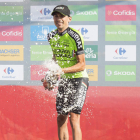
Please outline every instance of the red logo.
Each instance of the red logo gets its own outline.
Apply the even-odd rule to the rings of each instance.
[[[31,80],[40,80],[45,77],[47,71],[48,71],[47,67],[46,69],[43,65],[31,65]]]
[[[0,41],[23,41],[23,26],[0,26]]]
[[[107,5],[106,8],[106,21],[136,21],[136,5]]]

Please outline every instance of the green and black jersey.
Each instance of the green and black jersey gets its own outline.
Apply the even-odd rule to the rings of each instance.
[[[84,43],[83,38],[80,32],[72,28],[68,27],[66,30],[61,33],[58,32],[58,30],[53,31],[48,34],[48,40],[52,48],[53,53],[55,56],[56,60],[58,64],[61,68],[65,68],[70,67],[76,64],[77,64],[76,54],[77,55],[84,54]],[[62,77],[68,78],[69,79],[73,78],[88,77],[86,70],[86,69],[83,71],[82,71],[74,73],[65,73]]]

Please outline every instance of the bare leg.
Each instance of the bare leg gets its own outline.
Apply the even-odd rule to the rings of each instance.
[[[71,114],[70,119],[70,121],[72,129],[73,135],[73,140],[82,140],[82,134],[80,126],[80,115],[78,114],[72,113],[71,111],[70,116]]]
[[[58,134],[59,140],[69,140],[68,128],[67,125],[68,119],[68,115],[58,115],[57,120],[58,130]]]

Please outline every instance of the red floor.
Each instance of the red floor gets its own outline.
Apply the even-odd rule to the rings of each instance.
[[[140,87],[89,87],[86,100],[81,116],[81,126],[83,134],[83,140],[140,140]],[[56,115],[55,104],[55,92],[51,92],[45,91],[42,86],[0,86],[0,140],[58,140],[57,133]],[[69,123],[70,140],[72,140],[72,136],[70,127]]]

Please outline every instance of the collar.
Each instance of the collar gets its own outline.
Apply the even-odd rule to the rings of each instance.
[[[58,35],[62,36],[69,31],[69,26],[67,29],[60,33],[59,33],[57,29],[57,31]]]

